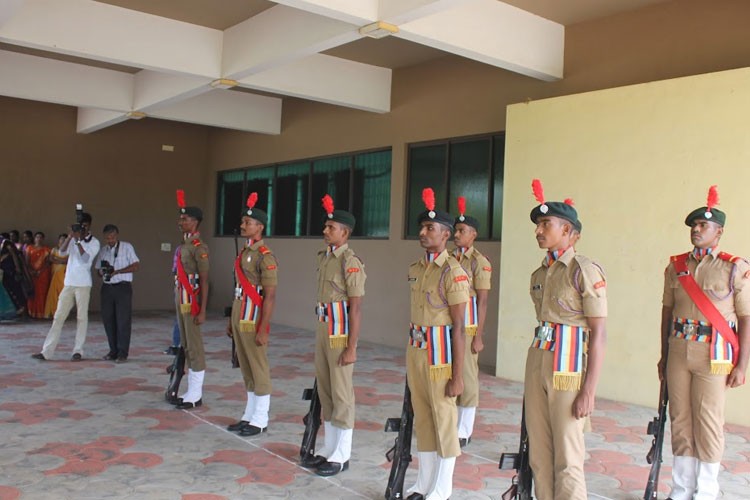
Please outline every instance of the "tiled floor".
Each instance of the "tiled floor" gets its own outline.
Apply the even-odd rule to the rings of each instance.
[[[49,322],[0,323],[0,499],[164,499],[203,500],[268,498],[327,499],[382,499],[389,471],[384,455],[396,435],[382,432],[385,418],[400,415],[404,376],[404,351],[361,342],[355,372],[357,415],[351,470],[329,479],[321,478],[296,465],[307,403],[301,400],[302,389],[313,384],[313,335],[310,331],[274,326],[270,351],[274,384],[269,433],[246,439],[225,430],[225,426],[238,418],[244,408],[245,396],[239,371],[230,368],[230,341],[224,334],[225,318],[212,317],[204,328],[208,363],[202,407],[192,412],[176,410],[164,401],[165,368],[171,358],[161,353],[171,337],[172,316],[167,313],[137,316],[134,321],[133,345],[129,362],[119,365],[99,359],[108,351],[99,318],[91,317],[84,362],[70,363],[74,324],[69,320],[57,352],[57,361],[39,362],[29,357],[41,347]],[[655,410],[599,399],[591,433],[587,434],[587,480],[591,499],[642,499],[648,468],[644,458],[651,440],[644,434],[646,424],[655,414]],[[481,405],[472,442],[457,462],[453,499],[498,499],[509,483],[510,473],[497,471],[499,453],[517,449],[521,384],[482,375]],[[724,499],[750,499],[750,428],[728,425],[727,446],[721,476]],[[667,444],[661,498],[666,496],[670,474]],[[413,468],[407,473],[407,486],[416,479]]]

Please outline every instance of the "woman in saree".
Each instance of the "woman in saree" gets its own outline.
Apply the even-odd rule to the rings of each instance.
[[[18,315],[24,316],[26,311],[27,292],[29,287],[26,286],[26,268],[23,256],[11,240],[3,238],[0,242],[0,268],[3,272],[2,281],[3,286],[15,306]]]
[[[25,249],[26,259],[33,282],[34,288],[34,293],[33,297],[29,298],[27,303],[28,313],[31,318],[40,319],[44,318],[47,292],[49,291],[51,274],[49,257],[51,249],[43,244],[45,236],[43,232],[36,232],[33,237],[33,244],[27,245]]]
[[[60,247],[68,236],[65,234],[60,234],[58,238],[58,242],[56,247],[52,249],[49,258],[51,265],[51,279],[49,288],[46,295],[46,299],[43,318],[52,318],[56,310],[59,295],[63,288],[67,261],[68,257],[60,255]]]

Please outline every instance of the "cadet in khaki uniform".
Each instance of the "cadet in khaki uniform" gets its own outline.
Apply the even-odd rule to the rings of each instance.
[[[205,359],[204,346],[200,326],[205,322],[208,293],[209,249],[201,238],[198,229],[202,219],[202,212],[200,208],[192,206],[185,207],[184,192],[180,189],[177,194],[179,210],[178,225],[183,234],[183,241],[178,250],[175,289],[177,313],[182,345],[185,349],[186,363],[188,370],[188,390],[174,402],[178,409],[191,409],[202,405],[202,389],[205,371]]]
[[[268,220],[267,212],[254,207],[257,201],[257,193],[252,193],[247,199],[247,209],[242,212],[241,223],[241,236],[247,239],[247,243],[236,260],[234,265],[236,285],[231,317],[227,330],[228,335],[235,339],[236,351],[247,393],[247,401],[244,413],[239,421],[229,425],[227,429],[245,436],[252,436],[266,431],[268,426],[271,389],[270,369],[267,354],[267,350],[272,314],[274,309],[277,283],[277,259],[263,241],[263,233]]]
[[[532,184],[535,195],[540,204],[531,211],[530,218],[536,225],[535,234],[539,247],[548,250],[541,266],[531,275],[530,292],[539,324],[527,355],[524,390],[525,417],[529,437],[530,463],[534,478],[536,498],[540,500],[585,500],[587,496],[583,465],[585,456],[584,424],[594,408],[595,393],[604,355],[606,340],[605,324],[607,315],[606,280],[602,268],[591,260],[577,253],[572,246],[571,233],[578,224],[578,217],[570,199],[565,202],[545,202],[541,184],[536,178]]]
[[[477,407],[479,402],[478,355],[483,349],[482,337],[486,318],[488,295],[491,288],[491,265],[488,259],[473,246],[479,227],[479,220],[465,214],[465,197],[458,197],[459,216],[454,221],[455,230],[454,237],[455,248],[453,255],[469,277],[470,298],[466,308],[465,332],[466,336],[465,357],[463,369],[464,389],[462,393],[457,399],[459,444],[462,448],[471,441]]]
[[[444,500],[450,497],[456,457],[461,454],[457,434],[456,398],[464,389],[463,374],[465,338],[464,332],[465,310],[469,297],[469,278],[456,259],[449,254],[446,247],[452,231],[453,217],[448,213],[435,210],[434,192],[429,187],[422,191],[427,210],[418,216],[420,244],[427,254],[410,266],[408,276],[410,288],[410,337],[406,353],[407,377],[414,414],[414,431],[416,435],[419,464],[417,482],[407,490],[409,500]]]
[[[319,321],[316,334],[315,363],[318,393],[324,425],[324,446],[316,455],[301,464],[306,467],[315,468],[318,475],[331,476],[348,469],[351,452],[353,430],[355,419],[355,404],[352,378],[361,321],[361,305],[365,291],[366,274],[363,263],[348,246],[348,240],[356,222],[353,215],[343,210],[335,210],[331,197],[327,194],[323,199],[323,205],[326,212],[323,233],[327,248],[317,254],[318,270],[317,314]]]
[[[672,472],[673,483],[670,498],[674,500],[715,500],[719,495],[718,475],[724,447],[723,426],[726,388],[744,385],[750,351],[750,265],[744,260],[720,251],[718,247],[726,219],[725,213],[713,207],[719,200],[714,185],[710,190],[707,206],[696,209],[687,216],[685,224],[691,227],[691,239],[694,249],[688,253],[672,257],[665,271],[662,317],[662,356],[658,366],[660,378],[667,377],[674,461]],[[716,309],[718,322],[711,322],[697,305],[678,277],[680,268],[687,268],[682,280],[692,278],[698,285],[698,291]],[[739,356],[718,328],[722,321],[731,335],[740,342]]]

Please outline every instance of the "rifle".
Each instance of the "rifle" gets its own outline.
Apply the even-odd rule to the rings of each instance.
[[[385,493],[385,500],[399,500],[404,498],[403,493],[404,478],[410,462],[412,461],[411,446],[414,415],[411,400],[411,395],[407,380],[405,384],[404,399],[402,409],[402,413],[400,418],[388,418],[385,425],[385,432],[399,432],[393,446],[386,454],[387,461],[392,462],[390,474]]]
[[[236,343],[234,337],[231,337],[232,344],[231,349],[231,368],[239,368],[238,354],[237,356]],[[235,228],[233,231],[234,239],[235,253],[235,257],[239,256],[238,237],[238,230]],[[225,317],[231,317],[232,306],[231,305],[227,308],[225,308]],[[237,279],[234,275],[234,271],[232,270],[233,278]]]
[[[313,387],[304,389],[302,399],[311,401],[308,413],[302,418],[305,425],[305,429],[300,449],[300,460],[310,459],[314,456],[316,440],[318,431],[321,424],[321,406],[317,390],[317,379],[315,379]]]
[[[168,403],[176,405],[179,404],[179,400],[178,393],[181,380],[183,378],[185,371],[185,353],[184,349],[181,345],[177,350],[171,365],[167,366],[166,370],[170,377],[165,393],[165,398]]]
[[[522,407],[522,412],[520,442],[518,453],[502,453],[499,464],[499,469],[504,470],[515,469],[517,474],[513,477],[511,487],[503,493],[501,497],[502,500],[533,500],[532,493],[532,473],[529,461],[529,443],[527,430],[525,420],[525,402]]]
[[[665,426],[667,417],[668,393],[666,375],[661,381],[659,401],[658,416],[648,423],[647,430],[647,434],[653,436],[652,445],[646,457],[647,462],[652,465],[650,471],[644,495],[644,500],[653,500],[657,499],[657,495],[659,476],[662,459],[662,454]]]

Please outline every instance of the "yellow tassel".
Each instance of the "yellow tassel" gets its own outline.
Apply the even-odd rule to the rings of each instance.
[[[181,313],[190,313],[191,311],[191,304],[187,303],[183,303],[185,304],[180,304],[180,309]]]
[[[571,374],[555,373],[553,376],[553,386],[555,390],[568,391],[576,391],[580,389],[582,378],[581,374]]]
[[[466,326],[465,327],[465,334],[468,336],[476,336],[477,332],[477,325],[468,325]]]
[[[242,333],[253,333],[256,331],[255,326],[255,321],[247,320],[240,320],[239,325],[239,331]]]
[[[731,362],[725,361],[712,361],[710,370],[713,375],[729,375],[734,367]]]
[[[430,366],[430,379],[434,381],[443,380],[447,380],[451,378],[452,374],[452,364],[445,364],[443,365],[438,365]]]
[[[329,339],[330,347],[333,349],[340,349],[348,347],[348,335],[341,335],[339,336],[330,336]]]

